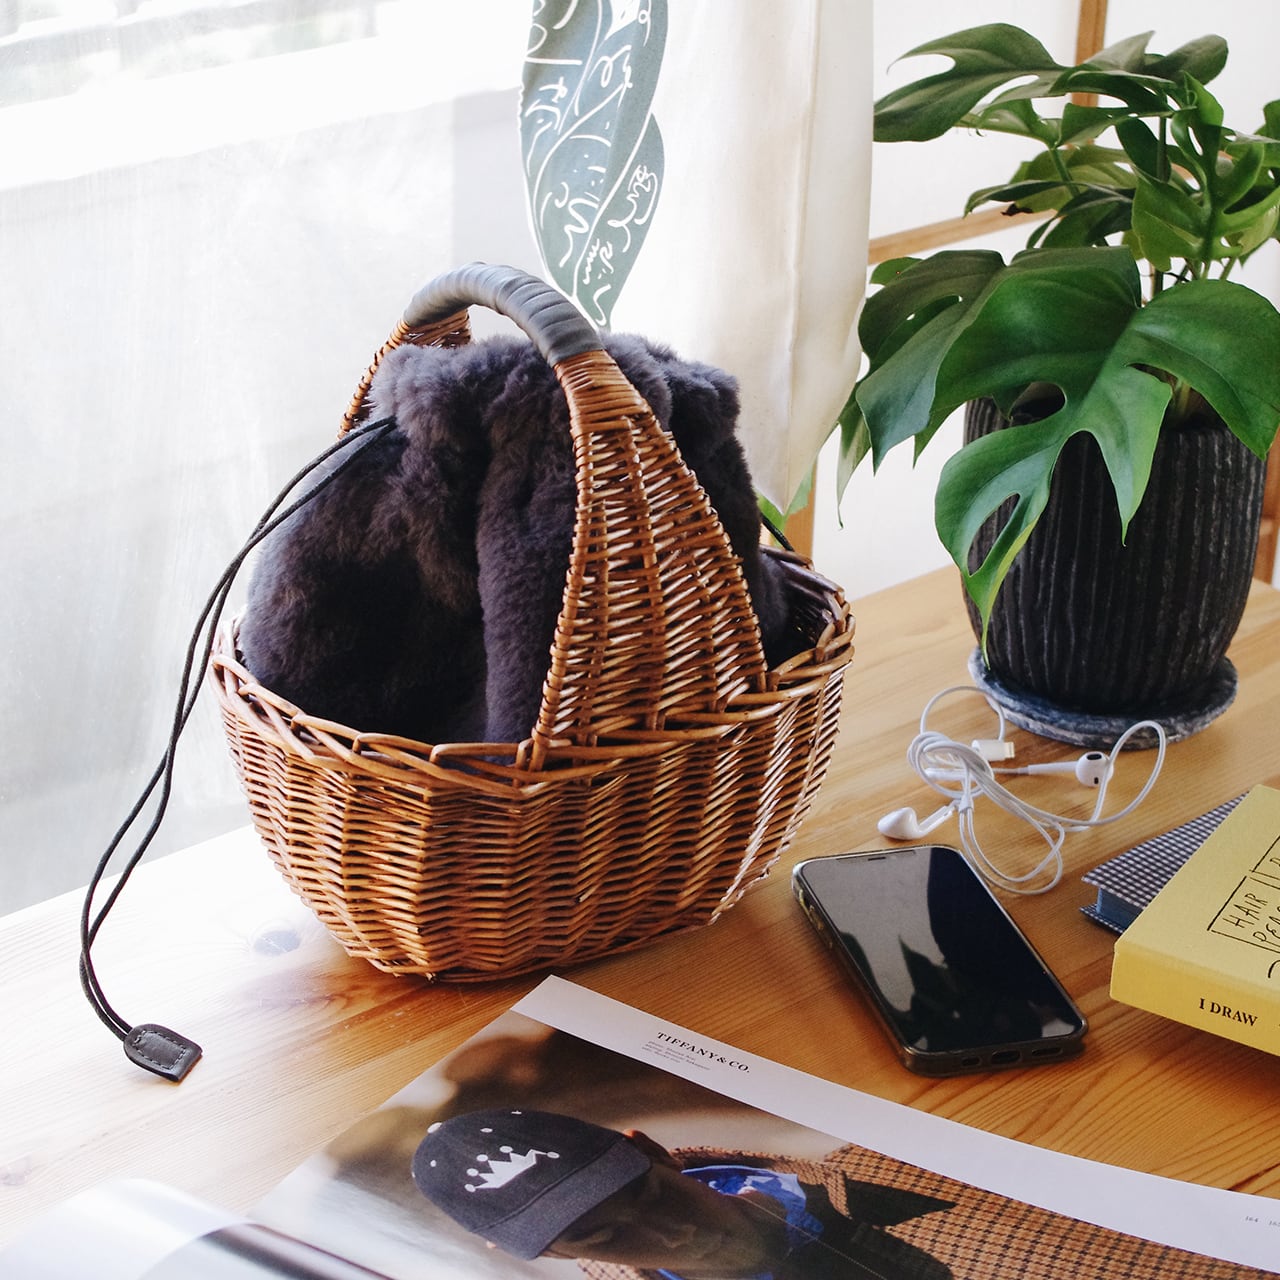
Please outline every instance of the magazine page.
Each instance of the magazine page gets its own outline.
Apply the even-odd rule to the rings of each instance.
[[[168,1187],[141,1179],[121,1179],[82,1192],[47,1213],[0,1254],[0,1280],[279,1280],[387,1280],[377,1273],[290,1238],[241,1215],[234,1215]]]
[[[396,1280],[501,1277],[598,1277],[602,1280],[879,1277],[945,1280],[949,1277],[1245,1280],[1280,1273],[1280,1205],[1270,1199],[1203,1188],[1047,1152],[834,1085],[735,1049],[554,977],[291,1175],[259,1204],[254,1216],[278,1230]]]
[[[490,1276],[612,1280],[961,1280],[1251,1280],[1280,1274],[1280,1202],[1186,1184],[1044,1151],[838,1086],[744,1052],[553,977],[293,1172],[246,1219],[146,1182],[114,1182],[76,1197],[43,1218],[0,1256],[0,1280],[419,1280],[484,1280]]]

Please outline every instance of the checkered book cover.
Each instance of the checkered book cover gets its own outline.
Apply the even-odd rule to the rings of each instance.
[[[1168,832],[1144,842],[1102,864],[1082,877],[1083,882],[1098,890],[1097,902],[1081,907],[1082,912],[1091,919],[1116,933],[1121,933],[1241,800],[1242,794]]]

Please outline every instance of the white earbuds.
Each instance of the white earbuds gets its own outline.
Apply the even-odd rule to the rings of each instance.
[[[1012,757],[1014,745],[1005,739],[1005,715],[996,701],[979,688],[958,685],[935,694],[921,714],[920,731],[907,750],[908,761],[921,780],[949,802],[923,819],[910,807],[896,809],[878,820],[878,830],[887,840],[919,841],[954,816],[958,817],[960,842],[975,867],[994,884],[1016,893],[1043,893],[1059,882],[1063,868],[1061,848],[1068,832],[1079,831],[1116,821],[1134,810],[1151,790],[1162,767],[1167,740],[1162,726],[1153,721],[1141,721],[1122,732],[1110,754],[1094,749],[1071,761],[1003,767],[995,763]],[[1044,840],[1049,849],[1033,869],[1019,875],[999,868],[985,855],[976,835],[974,801],[983,795],[1001,809],[1029,824]],[[1006,789],[999,779],[1007,775],[1072,774],[1080,784],[1097,790],[1089,817],[1070,817],[1041,809]],[[998,719],[997,737],[974,739],[968,746],[928,727],[928,717],[938,701],[956,693],[981,695]],[[1118,812],[1104,817],[1102,812],[1117,756],[1140,728],[1154,731],[1157,746],[1150,774],[1137,795]]]
[[[1110,780],[1113,769],[1111,758],[1102,751],[1088,751],[1074,761],[1039,764],[1000,770],[996,772],[1020,775],[1049,774],[1073,774],[1083,786],[1100,787]]]
[[[914,809],[909,807],[897,809],[883,816],[877,824],[879,832],[888,839],[899,840],[920,840],[948,820],[954,812],[954,805],[947,805],[921,820]]]
[[[1103,752],[1094,750],[1086,753],[1075,760],[1014,767],[990,767],[989,772],[998,775],[1071,774],[1082,786],[1101,787],[1108,783],[1113,773],[1113,759]],[[965,773],[973,768],[973,760],[956,760],[948,767],[926,767],[923,774],[927,780],[956,782],[964,779]],[[990,765],[989,746],[975,742],[972,746]]]
[[[999,769],[994,769],[993,773],[1009,775],[1072,774],[1081,785],[1097,788],[1105,786],[1114,771],[1111,757],[1100,751],[1089,751],[1075,760]],[[958,806],[954,801],[921,819],[912,807],[895,809],[881,818],[877,824],[880,834],[889,839],[905,841],[920,840],[949,820]],[[961,781],[961,774],[955,770],[935,769],[926,769],[926,777],[931,780],[943,779]]]

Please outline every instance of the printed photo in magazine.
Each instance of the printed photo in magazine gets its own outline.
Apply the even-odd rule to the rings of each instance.
[[[729,1048],[560,980],[551,980],[293,1172],[244,1220],[144,1183],[105,1187],[64,1207],[62,1221],[32,1237],[0,1272],[27,1280],[89,1274],[112,1280],[236,1280],[282,1276],[314,1280],[476,1280],[487,1277],[597,1278],[601,1280],[829,1280],[867,1276],[887,1280],[1111,1280],[1255,1280],[1280,1253],[1280,1203],[1135,1174],[1030,1148],[829,1084]],[[80,1241],[78,1269],[58,1270],[51,1257],[72,1237]],[[1132,1233],[1113,1225],[1129,1219],[1170,1229]],[[1084,1218],[1054,1208],[1058,1201],[1086,1208]],[[128,1250],[102,1242],[114,1231],[126,1238]],[[808,1111],[822,1117],[821,1128],[795,1118]],[[1160,1240],[1201,1238],[1190,1250]],[[101,1233],[69,1223],[76,1211]],[[1229,1235],[1237,1241],[1232,1251],[1214,1244]]]

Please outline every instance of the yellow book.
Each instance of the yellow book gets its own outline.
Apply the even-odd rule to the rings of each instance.
[[[1113,999],[1212,1033],[1280,1055],[1280,790],[1258,785],[1246,795],[1116,941],[1110,990]]]

